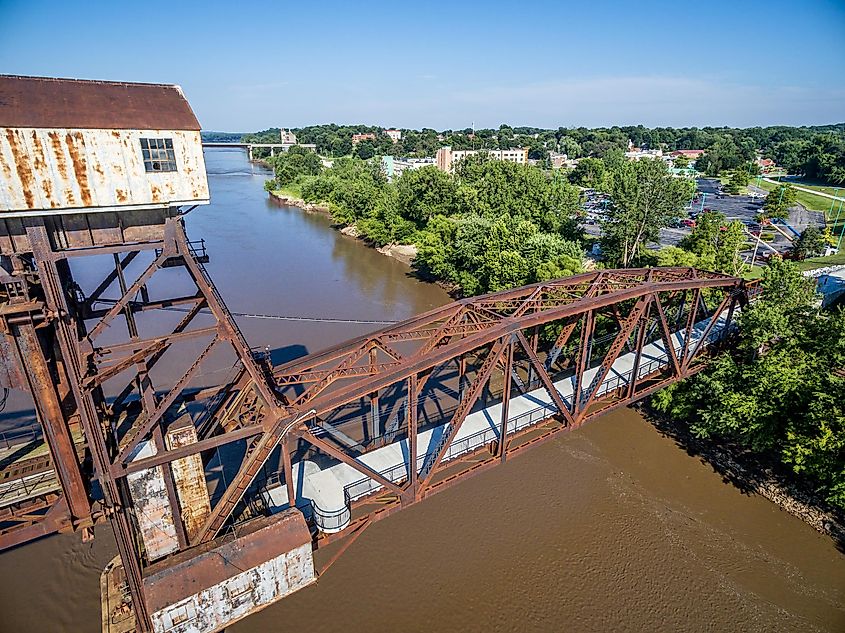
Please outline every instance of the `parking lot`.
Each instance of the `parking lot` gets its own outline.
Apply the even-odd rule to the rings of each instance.
[[[760,211],[766,191],[749,185],[752,195],[728,195],[722,193],[720,182],[716,179],[701,178],[697,180],[697,194],[686,210],[691,218],[706,210],[716,211],[724,214],[728,221],[740,221],[746,224],[753,224],[757,215]],[[587,216],[584,226],[586,234],[597,237],[601,235],[599,223],[604,200],[600,193],[589,191],[585,208]],[[788,223],[799,233],[811,225],[824,226],[823,214],[806,210],[802,207],[797,206],[790,209]],[[692,231],[689,227],[680,226],[661,229],[659,244],[650,244],[650,248],[656,249],[663,246],[676,245]],[[767,243],[777,250],[782,251],[790,247],[790,241],[778,232],[774,232],[774,239]],[[787,233],[791,234],[790,230],[783,228]],[[769,250],[764,247],[763,251]]]

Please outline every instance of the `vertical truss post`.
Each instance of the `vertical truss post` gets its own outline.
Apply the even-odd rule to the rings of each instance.
[[[726,318],[725,331],[727,333],[731,325],[733,318],[738,299],[736,295],[733,295],[729,306],[728,313]]]
[[[663,339],[668,362],[671,366],[675,376],[682,376],[682,370],[674,348],[674,344],[672,338],[672,334],[669,329],[664,310],[660,302],[660,298],[659,293],[654,293],[654,305],[658,317],[658,321]]]
[[[588,367],[590,349],[592,346],[592,340],[594,325],[594,314],[593,310],[588,310],[584,315],[582,319],[582,329],[580,339],[580,345],[576,369],[576,383],[573,395],[573,415],[577,424],[582,423],[585,411],[582,408],[582,395],[584,375]]]
[[[499,433],[499,437],[498,456],[502,462],[506,461],[507,445],[507,428],[509,413],[509,408],[511,385],[511,378],[513,363],[514,342],[512,336],[507,346],[505,365],[503,373],[503,386],[502,405]]]
[[[408,379],[407,385],[408,393],[408,453],[409,457],[408,472],[408,481],[407,488],[411,493],[413,502],[418,499],[418,492],[417,455],[418,409],[418,375],[412,374]]]
[[[370,394],[369,398],[370,402],[370,418],[369,443],[372,444],[379,435],[380,426],[379,403],[379,393],[377,391]],[[373,372],[373,369],[377,362],[377,349],[374,348],[369,351],[369,359],[370,371]]]
[[[701,290],[697,288],[693,290],[693,294],[685,329],[683,343],[680,356],[681,358],[681,368],[685,370],[687,368],[689,360],[689,347],[700,301]]]
[[[653,296],[649,301],[640,319],[635,346],[635,355],[628,386],[627,397],[632,400],[636,392],[636,387],[639,376],[639,369],[641,361],[642,351],[644,347],[647,333],[649,328],[651,307],[653,300]]]
[[[284,474],[289,507],[293,508],[296,504],[296,493],[293,480],[292,462],[291,453],[291,440],[288,434],[285,433],[281,446]]]
[[[539,326],[534,326],[530,342],[530,347],[536,357],[539,340]],[[528,389],[530,390],[535,378],[535,371],[533,363],[529,362],[528,371]]]
[[[90,506],[86,486],[83,480],[73,440],[63,412],[58,394],[54,387],[48,362],[44,355],[43,348],[37,332],[31,324],[12,325],[12,336],[16,346],[20,365],[23,369],[34,403],[37,417],[65,498],[71,517],[77,520],[87,520],[90,516]]]

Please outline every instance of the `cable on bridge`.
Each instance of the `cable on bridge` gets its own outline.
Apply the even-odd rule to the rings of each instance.
[[[397,320],[381,320],[353,319],[326,317],[315,317],[253,313],[237,312],[229,311],[233,316],[238,317],[289,321],[350,324],[375,325],[392,325],[402,322]],[[185,313],[189,312],[189,308],[181,308],[173,306],[162,306],[154,309],[158,310],[173,311]],[[93,303],[103,303],[109,305],[115,304],[117,300],[105,299],[98,299]],[[210,310],[205,308],[200,311],[205,314],[211,314]]]

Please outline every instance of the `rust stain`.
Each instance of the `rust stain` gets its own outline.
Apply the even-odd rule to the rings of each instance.
[[[67,166],[63,149],[58,133],[53,131],[48,133],[49,138],[52,146],[53,152],[57,162],[57,168],[63,181],[67,181]]]
[[[16,134],[12,129],[6,129],[6,138],[11,148],[13,159],[17,173],[22,185],[23,192],[27,207],[31,209],[35,207],[35,203],[33,190],[34,186],[34,180],[31,166],[30,165],[28,153],[24,147],[22,147]]]
[[[46,200],[49,201],[50,206],[54,208],[59,206],[59,202],[54,198],[53,194],[53,190],[52,181],[48,178],[45,177],[40,184],[45,195]]]
[[[88,179],[86,159],[84,153],[84,140],[80,132],[66,134],[66,140],[71,158],[72,164],[79,188],[83,205],[88,206],[92,206],[92,198]]]
[[[116,189],[115,192],[118,202],[126,202],[127,199],[127,195],[125,190],[121,189]]]
[[[31,133],[31,137],[33,149],[33,160],[34,170],[37,172],[43,172],[46,167],[46,161],[41,143],[36,131],[34,129]]]
[[[152,201],[155,202],[160,202],[162,197],[161,189],[156,185],[151,185]]]

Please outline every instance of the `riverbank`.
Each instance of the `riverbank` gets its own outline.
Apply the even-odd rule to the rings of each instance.
[[[379,247],[366,238],[362,236],[354,225],[343,226],[339,225],[332,225],[343,234],[358,240],[382,254],[400,261],[410,267],[417,253],[416,245],[398,244],[389,244]],[[331,215],[329,207],[325,204],[311,203],[281,190],[268,192],[271,199],[282,205],[295,207],[307,212],[319,213]]]
[[[802,520],[818,532],[831,537],[840,548],[845,548],[845,512],[831,506],[805,483],[799,480],[780,463],[764,455],[753,453],[738,445],[699,438],[692,434],[687,424],[653,410],[646,403],[640,402],[633,407],[660,432],[673,440],[690,455],[698,456],[729,482],[745,494],[757,494],[770,501],[790,514]]]

